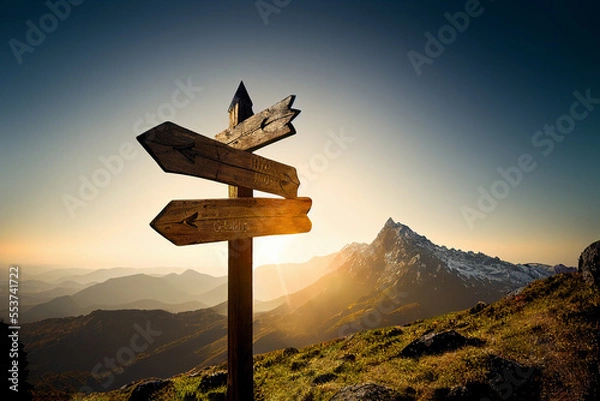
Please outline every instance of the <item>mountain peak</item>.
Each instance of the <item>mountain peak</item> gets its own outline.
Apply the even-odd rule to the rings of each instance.
[[[413,233],[416,234],[411,228],[406,225],[399,222],[395,222],[390,216],[386,222],[383,227],[382,230],[383,231],[387,229],[395,229],[399,232]]]
[[[393,233],[395,237],[415,240],[426,239],[426,238],[420,235],[415,232],[409,227],[399,222],[396,222],[390,217],[386,222],[381,230],[379,234],[387,237]]]
[[[389,217],[384,226],[384,228],[391,228],[396,227],[396,223],[394,221],[391,217]]]

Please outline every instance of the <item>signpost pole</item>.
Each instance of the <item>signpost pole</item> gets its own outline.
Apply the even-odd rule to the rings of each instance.
[[[253,242],[252,238],[228,241],[228,380],[227,397],[228,401],[253,401],[253,364],[252,341],[253,294],[252,287]],[[252,102],[242,81],[241,82],[229,108],[230,128],[234,127],[246,119],[253,115]],[[229,186],[229,198],[253,198],[253,190],[249,188]]]

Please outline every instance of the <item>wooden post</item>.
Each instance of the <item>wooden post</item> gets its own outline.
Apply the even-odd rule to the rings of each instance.
[[[252,238],[248,239],[240,239],[228,241],[228,382],[227,397],[228,401],[253,401],[253,358],[252,345],[253,295],[252,283],[253,247]],[[242,81],[241,82],[228,109],[230,122],[228,127],[232,128],[253,115],[252,102]],[[253,190],[248,188],[229,186],[229,198],[253,198]]]

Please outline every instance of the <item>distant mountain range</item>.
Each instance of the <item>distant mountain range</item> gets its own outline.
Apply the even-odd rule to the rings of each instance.
[[[57,272],[46,272],[28,280],[22,280],[20,284],[21,312],[21,322],[28,323],[48,318],[67,317],[85,315],[95,310],[142,309],[146,310],[159,309],[174,313],[197,310],[223,304],[227,299],[227,276],[216,277],[191,270],[187,270],[180,273],[158,274],[148,269],[142,274],[128,268],[115,268],[83,272],[79,269],[65,272],[61,275]],[[327,268],[334,255],[322,257],[316,257],[305,263],[260,266],[254,271],[255,283],[255,309],[259,312],[272,309],[283,302],[282,296],[299,290],[312,283],[328,272]],[[218,310],[222,312],[227,310],[222,305]]]
[[[286,288],[300,288],[296,292],[266,303],[264,312],[256,315],[254,321],[254,352],[259,353],[286,347],[299,347],[376,327],[405,324],[417,320],[471,307],[479,301],[491,302],[536,280],[571,269],[538,264],[514,264],[479,253],[465,252],[436,245],[406,226],[389,219],[371,244],[350,244],[332,256],[313,259],[311,264],[288,266],[289,272],[274,273],[272,266],[256,272],[261,281],[275,283],[283,277],[293,278],[294,284]],[[206,294],[211,294],[210,308],[175,314],[157,310],[139,311],[98,311],[85,316],[61,319],[49,319],[23,325],[22,336],[30,355],[33,377],[40,378],[42,372],[54,372],[64,384],[65,377],[71,377],[74,386],[84,383],[99,385],[92,375],[93,367],[105,356],[111,356],[130,343],[137,330],[133,325],[143,326],[147,324],[161,333],[122,370],[106,388],[113,388],[144,377],[155,376],[166,377],[192,368],[197,365],[204,366],[224,361],[226,354],[226,319],[223,315],[226,309],[223,278],[206,277],[192,271],[161,277],[139,275],[112,279],[86,288],[70,296],[56,299],[57,309],[68,309],[73,302],[79,307],[133,305],[141,298],[164,303],[163,293],[172,304],[206,300]],[[271,289],[268,296],[278,296],[278,292]],[[304,267],[307,273],[303,282],[301,272]],[[221,297],[221,304],[213,303]]]

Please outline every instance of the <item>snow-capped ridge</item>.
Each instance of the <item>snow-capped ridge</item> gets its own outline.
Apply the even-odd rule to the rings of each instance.
[[[412,230],[410,227],[399,222],[394,222],[394,220],[390,217],[385,224],[378,234],[378,238],[381,236],[385,236],[391,231],[396,233],[398,240],[406,239],[418,242],[424,245],[430,246],[429,244],[434,245],[426,237],[419,234]]]
[[[540,266],[517,264],[502,260],[498,257],[492,257],[481,252],[468,251],[436,245],[427,238],[415,232],[408,226],[394,220],[390,217],[386,222],[375,239],[364,251],[368,250],[369,254],[381,254],[385,264],[389,266],[388,271],[394,271],[393,266],[407,266],[424,267],[423,256],[433,264],[439,265],[449,272],[457,276],[464,281],[475,281],[483,283],[497,283],[505,284],[511,287],[524,285],[536,279],[547,277],[554,272]]]

